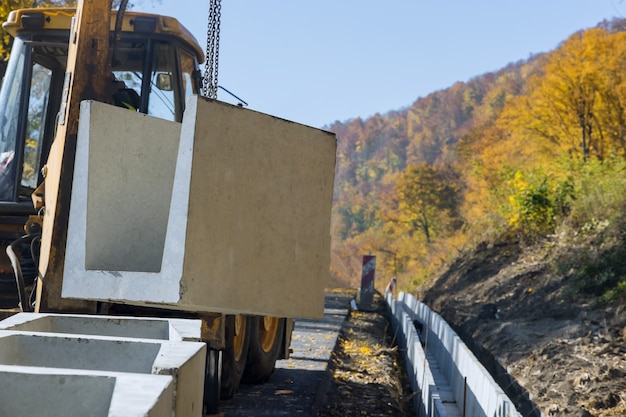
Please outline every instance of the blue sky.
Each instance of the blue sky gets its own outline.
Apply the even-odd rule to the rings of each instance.
[[[315,127],[359,117],[363,118],[408,106],[420,97],[487,72],[498,70],[509,63],[528,58],[531,54],[551,51],[575,31],[595,26],[601,20],[626,16],[626,0],[385,0],[222,0],[219,83],[245,100],[251,109]],[[138,0],[134,9],[176,17],[196,36],[204,49],[209,0]],[[232,101],[220,90],[218,99]]]

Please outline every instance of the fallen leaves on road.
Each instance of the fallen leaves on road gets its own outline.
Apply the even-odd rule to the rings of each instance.
[[[376,293],[374,311],[351,311],[341,331],[337,347],[333,353],[330,366],[333,378],[326,403],[318,413],[316,417],[353,416],[392,416],[396,417],[414,415],[410,392],[405,381],[401,354],[396,347],[391,345],[392,337],[388,334],[389,326],[382,298]]]

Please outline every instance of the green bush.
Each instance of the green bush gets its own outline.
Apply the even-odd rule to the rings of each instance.
[[[615,287],[608,290],[601,296],[599,301],[603,304],[609,304],[614,302],[618,300],[626,298],[626,280],[621,280]]]
[[[617,299],[626,293],[626,251],[620,243],[609,249],[602,251],[593,259],[588,260],[586,264],[582,266],[574,276],[573,284],[573,288],[578,295],[588,298],[593,298],[597,297],[600,302],[607,303]]]
[[[577,196],[576,200],[571,202],[571,215],[575,217],[578,223],[582,225],[596,221],[612,221],[621,216],[626,205],[626,161],[623,156],[614,155],[602,160],[595,158],[589,159],[586,163],[571,160],[567,162],[567,168],[573,180]]]
[[[535,173],[525,174],[518,170],[510,182],[513,194],[509,198],[510,207],[509,222],[513,229],[527,236],[548,234],[553,233],[558,220],[567,216],[571,212],[572,202],[576,199],[574,183],[571,177],[561,180],[555,180],[548,176]],[[527,181],[524,176],[530,177]]]

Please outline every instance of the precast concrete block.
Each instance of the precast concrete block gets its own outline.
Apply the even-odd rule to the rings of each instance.
[[[491,378],[486,375],[482,378],[485,380],[481,391],[479,396],[480,400],[481,407],[485,416],[495,415],[497,411],[499,401],[500,393],[499,386],[497,390],[491,383]]]
[[[396,321],[403,324],[408,318],[420,321],[424,326],[424,331],[428,336],[426,359],[423,366],[417,359],[410,363],[416,379],[415,383],[422,389],[422,407],[428,405],[426,415],[431,416],[435,413],[451,413],[457,415],[461,406],[465,389],[465,377],[467,377],[467,414],[479,417],[497,417],[520,416],[513,404],[488,372],[454,331],[441,316],[409,294],[399,293],[396,307]],[[407,357],[417,357],[421,345],[407,346]],[[440,399],[445,399],[440,410],[433,408],[433,392]],[[404,332],[408,327],[398,325]],[[422,378],[427,382],[421,388]],[[432,379],[434,386],[428,385]],[[423,409],[416,405],[417,410]]]
[[[118,372],[153,375],[169,375],[173,377],[175,397],[175,415],[201,417],[202,408],[204,375],[206,355],[206,344],[197,342],[175,342],[144,339],[116,338],[97,336],[31,333],[12,331],[0,331],[0,365],[8,365],[95,371]]]
[[[408,376],[412,390],[415,392],[420,388],[418,381],[421,381],[424,370],[424,362],[422,361],[420,365],[419,356],[419,352],[417,346],[413,345],[408,345],[406,350],[407,354],[407,362],[406,367]]]
[[[104,417],[173,417],[174,385],[172,376],[130,374],[126,373],[89,371],[0,365],[0,416],[17,416],[26,415],[56,417],[79,416]]]
[[[406,351],[407,361],[407,370],[411,377],[415,378],[416,380],[415,384],[411,384],[417,386],[417,381],[421,380],[425,369],[428,365],[424,362],[424,358],[422,347],[416,332],[415,332],[414,328],[409,334]]]
[[[435,385],[430,385],[426,391],[428,400],[426,401],[429,405],[428,410],[428,415],[435,417],[447,417],[447,414],[445,408]]]
[[[410,317],[404,312],[402,314],[402,324],[403,322],[402,330],[403,338],[405,343],[410,343],[408,339],[411,331],[414,327],[413,323]]]
[[[90,335],[129,338],[150,339],[176,341],[201,341],[201,320],[191,319],[158,318],[94,315],[57,314],[49,313],[19,313],[0,322],[0,330],[8,330],[30,332],[55,333],[83,335]]]
[[[329,279],[330,249],[330,218],[334,179],[336,140],[334,134],[249,110],[197,97],[190,97],[181,125],[96,102],[82,102],[67,240],[67,253],[62,288],[62,297],[108,301],[137,305],[148,305],[187,311],[257,314],[284,317],[318,318],[323,315],[324,289]]]
[[[475,394],[476,400],[481,406],[484,411],[485,412],[491,409],[495,411],[495,401],[493,401],[494,397],[498,395],[493,391],[493,386],[491,386],[490,382],[485,374],[480,373],[473,375],[469,389]],[[491,412],[486,414],[491,415]]]
[[[487,417],[490,416],[486,414],[480,405],[477,401],[468,401],[466,408],[466,415],[468,416],[483,417]],[[496,417],[494,416],[496,415],[492,414],[490,415]]]

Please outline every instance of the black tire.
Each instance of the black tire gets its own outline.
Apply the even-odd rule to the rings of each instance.
[[[285,327],[285,318],[280,318],[253,316],[250,321],[250,338],[248,352],[247,363],[243,377],[243,381],[249,383],[261,383],[266,381],[271,375],[275,368],[275,364],[281,352]]]
[[[237,392],[245,369],[249,342],[248,317],[241,315],[235,316],[226,316],[225,335],[226,346],[222,355],[221,394],[221,399],[229,399]]]
[[[222,352],[214,349],[207,348],[207,355],[205,373],[203,407],[203,414],[215,414],[219,413],[219,407],[221,379],[222,357]]]

